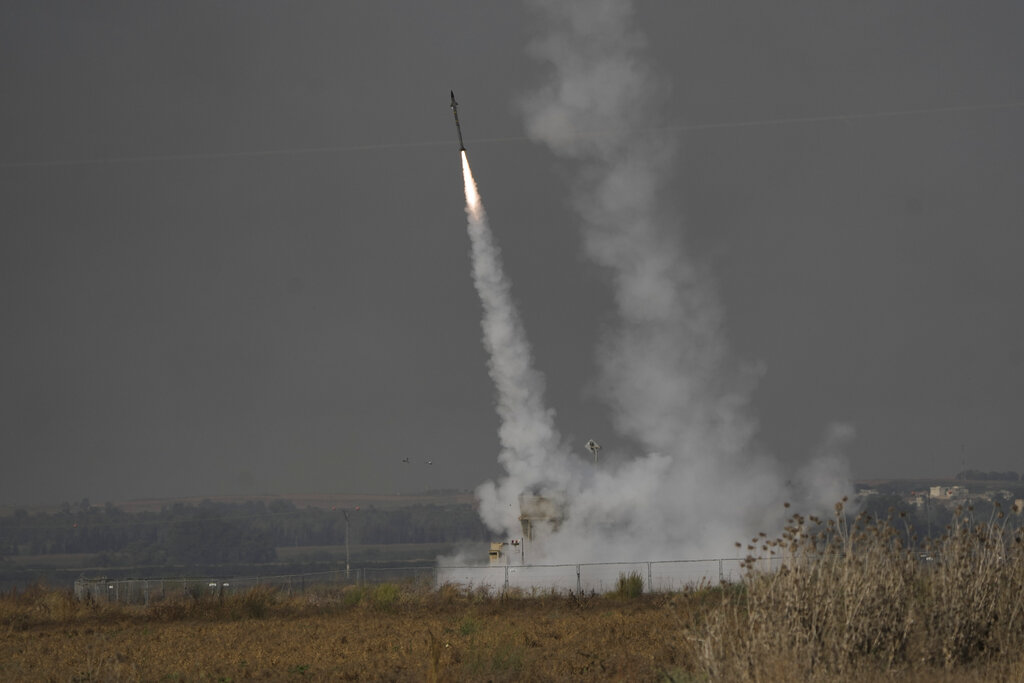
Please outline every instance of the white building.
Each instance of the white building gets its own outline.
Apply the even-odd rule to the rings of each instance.
[[[957,485],[951,486],[934,486],[930,487],[929,494],[931,498],[939,500],[950,500],[967,498],[969,493],[967,488]]]

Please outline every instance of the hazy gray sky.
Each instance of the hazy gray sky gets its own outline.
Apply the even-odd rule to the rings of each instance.
[[[580,447],[589,437],[623,450],[594,387],[595,349],[612,311],[608,274],[582,256],[579,224],[567,197],[578,169],[525,137],[521,102],[542,85],[547,71],[526,49],[541,29],[529,7],[505,2],[203,2],[6,2],[0,9],[0,504],[250,492],[398,492],[473,487],[497,474],[497,421],[480,333],[480,305],[470,279],[460,163],[447,95],[454,88],[473,167],[560,430]],[[664,103],[649,116],[650,126],[676,126],[679,150],[669,186],[673,219],[696,261],[706,266],[720,294],[734,356],[764,370],[753,399],[760,446],[792,465],[808,458],[830,422],[847,421],[857,432],[847,451],[854,477],[948,476],[962,467],[1024,470],[1024,321],[1021,316],[1024,186],[1024,11],[1018,3],[638,3],[635,18],[652,69],[664,80]]]

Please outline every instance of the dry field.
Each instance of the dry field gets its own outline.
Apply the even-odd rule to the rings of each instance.
[[[704,658],[709,619],[726,612],[739,594],[736,590],[709,589],[669,595],[571,597],[551,595],[502,597],[445,588],[433,593],[407,592],[388,585],[292,599],[265,590],[227,598],[184,599],[141,607],[79,604],[68,592],[38,589],[4,599],[0,611],[0,681],[233,681],[256,680],[525,681],[601,680],[635,681],[793,680],[794,670],[774,657],[747,676],[735,670],[717,675]],[[922,663],[916,667],[872,667],[847,675],[822,674],[806,680],[980,681],[1019,680],[1024,664],[1018,659],[947,669]]]
[[[641,576],[623,577],[615,593],[584,597],[546,593],[498,595],[446,586],[434,591],[389,584],[328,590],[293,598],[264,588],[232,596],[180,596],[143,607],[77,602],[69,593],[38,588],[0,597],[0,680],[37,681],[180,680],[193,681],[286,680],[513,681],[609,680],[642,681],[1024,681],[1024,540],[1018,516],[999,514],[977,523],[964,510],[942,538],[921,547],[897,520],[876,521],[863,516],[848,525],[839,506],[834,521],[794,516],[780,538],[758,536],[747,544],[751,569],[741,584],[668,594],[641,594]],[[787,558],[780,571],[760,573],[758,557],[775,553]]]
[[[0,644],[0,680],[159,680],[216,681],[261,679],[362,680],[565,680],[569,679],[682,680],[696,665],[687,648],[683,615],[700,613],[697,595],[576,598],[552,595],[500,597],[445,588],[432,593],[412,593],[387,585],[291,599],[265,591],[224,598],[184,599],[142,608],[79,604],[68,593],[38,590],[4,600]]]

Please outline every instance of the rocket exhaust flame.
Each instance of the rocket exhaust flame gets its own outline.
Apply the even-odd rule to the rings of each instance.
[[[466,211],[470,221],[477,223],[482,222],[484,217],[480,198],[478,190],[470,168],[466,150],[460,152],[462,162],[466,201]]]

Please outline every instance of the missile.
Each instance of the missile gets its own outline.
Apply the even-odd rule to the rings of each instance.
[[[455,124],[459,139],[460,147],[460,151],[466,152],[462,137],[461,128],[458,116],[457,108],[458,104],[454,96],[454,92],[451,90],[451,102],[450,106],[453,112]]]

